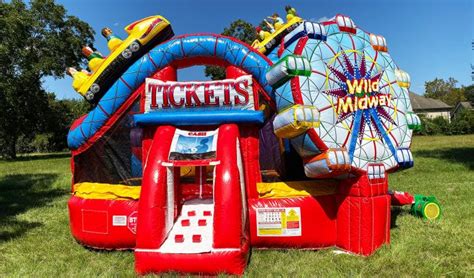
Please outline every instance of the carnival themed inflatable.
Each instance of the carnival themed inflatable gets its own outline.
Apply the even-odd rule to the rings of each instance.
[[[72,196],[68,203],[72,236],[80,243],[88,247],[104,249],[134,249],[135,267],[138,274],[172,272],[204,274],[243,274],[251,248],[290,248],[313,249],[335,247],[354,254],[368,256],[390,240],[390,205],[411,205],[414,214],[432,220],[440,218],[441,210],[436,198],[388,190],[388,173],[413,167],[413,158],[410,148],[412,132],[420,127],[420,120],[413,112],[408,95],[410,76],[396,65],[389,53],[385,37],[362,30],[348,16],[338,15],[324,22],[311,22],[298,17],[295,9],[288,6],[285,20],[274,14],[264,20],[266,27],[256,29],[257,38],[251,46],[233,38],[214,34],[174,35],[170,22],[160,15],[139,20],[125,27],[128,38],[119,38],[107,27],[101,33],[107,39],[110,52],[106,57],[88,45],[82,49],[89,62],[89,70],[66,69],[73,78],[73,88],[94,106],[91,111],[74,122],[67,138],[72,154]],[[182,82],[177,76],[180,69],[197,65],[215,65],[225,69],[226,76],[223,80]]]

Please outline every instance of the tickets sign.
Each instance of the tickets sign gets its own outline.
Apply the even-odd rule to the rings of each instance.
[[[147,78],[145,86],[145,113],[169,109],[198,108],[220,108],[246,110],[255,110],[254,105],[255,105],[252,84],[252,79],[251,75],[247,75],[234,79],[228,79],[216,81],[203,81],[181,82],[168,81],[164,82],[160,80]]]

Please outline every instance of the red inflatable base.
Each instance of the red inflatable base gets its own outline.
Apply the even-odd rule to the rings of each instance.
[[[176,272],[186,274],[196,274],[217,275],[223,273],[237,275],[242,275],[246,267],[249,255],[249,247],[248,242],[245,242],[241,249],[222,249],[222,252],[218,249],[210,253],[192,254],[160,253],[153,250],[147,250],[135,249],[135,269],[138,274],[143,275],[149,273],[157,273]]]
[[[249,206],[250,231],[252,247],[263,248],[298,248],[315,249],[328,247],[336,244],[337,229],[336,226],[336,218],[337,208],[334,195],[310,197],[276,198],[249,199]],[[301,215],[301,235],[281,236],[270,235],[266,236],[259,236],[257,221],[257,212],[267,208],[299,208]]]
[[[291,248],[318,249],[336,246],[355,254],[369,255],[382,245],[390,242],[390,195],[367,197],[336,195],[327,196],[269,199],[249,199],[249,206],[251,246],[258,248]],[[135,201],[120,201],[84,199],[73,196],[69,201],[70,224],[72,234],[77,241],[89,247],[104,249],[131,249],[135,247],[136,211],[139,203]],[[262,208],[296,208],[300,208],[301,214],[301,234],[294,236],[259,236],[257,224],[257,209]],[[149,252],[138,252],[136,257],[149,257],[158,258],[177,256],[185,261],[188,255],[182,254],[164,254]],[[224,265],[227,273],[235,273],[235,259],[231,259],[229,266]],[[242,257],[238,252],[224,252],[225,256],[237,258]],[[142,270],[146,272],[161,266],[151,264]],[[221,252],[207,254],[211,257],[224,254]],[[206,255],[200,254],[200,260],[205,260]],[[199,271],[207,273],[207,268]],[[175,269],[185,273],[186,270]]]
[[[378,249],[383,244],[390,242],[390,195],[384,195],[373,197],[364,197],[344,196],[338,195],[337,198],[340,204],[338,212],[337,229],[337,246],[350,252],[366,256],[370,255]]]
[[[252,247],[261,248],[290,248],[319,249],[331,247],[337,247],[355,254],[367,256],[373,253],[382,245],[390,242],[390,195],[384,195],[369,197],[350,196],[336,194],[324,196],[312,197],[249,199],[250,230]],[[258,225],[258,213],[261,208],[290,209],[299,208],[301,228],[293,229],[293,234],[289,236],[271,234],[262,236],[262,224]]]
[[[74,196],[68,202],[71,232],[74,238],[82,244],[90,247],[102,249],[131,249],[135,247],[136,218],[138,205],[138,201],[118,200],[107,200],[85,199]]]

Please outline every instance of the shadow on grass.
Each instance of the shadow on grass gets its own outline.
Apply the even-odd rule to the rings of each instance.
[[[474,148],[466,147],[460,148],[448,148],[432,150],[424,150],[414,151],[413,154],[416,157],[435,158],[445,160],[451,163],[458,163],[467,166],[470,170],[474,170]]]
[[[390,221],[391,221],[390,225],[390,229],[398,228],[397,224],[396,223],[397,219],[400,214],[404,214],[404,212],[401,207],[392,206],[391,209],[391,217]]]
[[[4,241],[10,240],[21,236],[32,229],[43,225],[41,221],[30,221],[18,219],[18,215],[32,209],[47,206],[48,203],[61,196],[68,193],[67,190],[51,189],[50,185],[56,180],[57,174],[34,174],[24,175],[8,175],[0,178],[0,243]]]
[[[398,217],[401,216],[409,215],[413,217],[415,217],[411,212],[411,207],[408,205],[406,206],[401,207],[397,206],[391,206],[391,217],[390,229],[394,229],[398,228],[397,221]]]
[[[71,154],[68,152],[63,152],[59,153],[55,153],[37,154],[26,154],[17,156],[15,159],[8,161],[29,161],[42,160],[49,159],[66,158],[71,157]]]

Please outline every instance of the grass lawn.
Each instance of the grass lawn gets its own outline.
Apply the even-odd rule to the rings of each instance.
[[[383,247],[372,256],[367,258],[347,255],[335,255],[332,250],[314,251],[290,250],[286,251],[253,251],[246,273],[247,276],[304,276],[415,276],[419,277],[444,276],[474,276],[474,201],[474,135],[466,136],[415,137],[413,144],[415,168],[390,175],[390,188],[398,190],[436,196],[440,201],[444,210],[442,219],[435,223],[427,223],[410,215],[406,209],[392,211],[391,245]],[[52,154],[23,157],[13,162],[0,162],[0,277],[46,277],[135,276],[133,251],[95,251],[87,249],[76,243],[69,233],[67,204],[71,179],[68,154]]]

